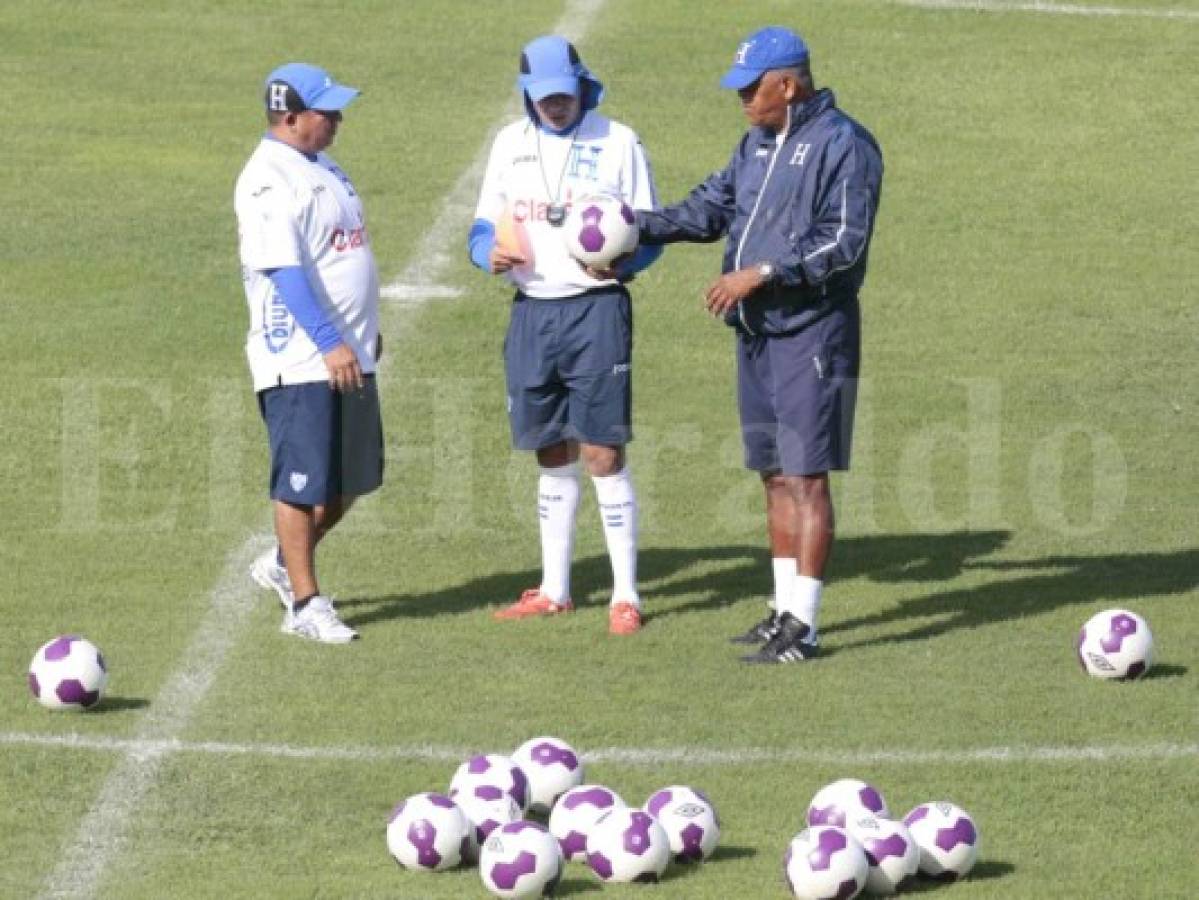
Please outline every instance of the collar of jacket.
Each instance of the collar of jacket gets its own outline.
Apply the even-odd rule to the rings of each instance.
[[[835,96],[830,88],[822,88],[806,100],[792,105],[791,109],[790,124],[787,134],[787,138],[791,137],[796,131],[817,116],[836,105]],[[763,128],[759,128],[759,139],[763,142],[772,142],[776,137],[775,133]]]

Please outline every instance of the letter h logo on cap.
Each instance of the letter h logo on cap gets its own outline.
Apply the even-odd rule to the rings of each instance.
[[[287,100],[287,95],[289,87],[286,83],[280,82],[272,82],[268,88],[268,107],[271,111],[278,112],[284,112],[288,111]]]
[[[740,45],[735,55],[735,64],[740,65],[745,65],[747,55],[753,45],[753,41],[746,41]]]

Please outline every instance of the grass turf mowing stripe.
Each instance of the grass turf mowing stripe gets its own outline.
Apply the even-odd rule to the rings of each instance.
[[[1140,745],[1122,744],[1074,746],[996,746],[975,748],[855,750],[683,747],[607,747],[581,753],[585,763],[616,762],[628,765],[658,766],[667,763],[728,767],[765,763],[805,762],[830,765],[995,763],[1012,764],[1091,761],[1096,762],[1139,761],[1182,759],[1199,756],[1199,744],[1161,743]],[[480,750],[475,748],[412,744],[387,747],[351,746],[304,746],[276,743],[188,742],[175,739],[122,739],[79,734],[53,735],[0,732],[0,744],[127,753],[133,759],[155,759],[171,752],[223,756],[256,756],[296,759],[369,762],[415,760],[459,762]]]
[[[93,897],[111,861],[121,854],[128,826],[141,801],[156,781],[162,760],[208,692],[231,646],[237,639],[256,592],[246,575],[254,557],[269,546],[271,535],[254,535],[228,554],[224,569],[210,596],[210,610],[191,641],[183,664],[168,680],[138,727],[138,737],[105,781],[97,797],[48,880],[43,894],[48,897]],[[490,134],[471,165],[464,171],[443,203],[438,215],[400,278],[385,289],[397,297],[415,289],[417,296],[405,305],[409,308],[421,305],[425,299],[447,292],[435,283],[451,262],[449,247],[458,241],[473,209],[472,199],[485,166],[490,139]],[[579,43],[606,0],[569,0],[553,30]]]

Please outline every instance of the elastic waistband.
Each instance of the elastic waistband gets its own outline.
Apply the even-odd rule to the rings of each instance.
[[[539,302],[555,303],[591,299],[611,294],[628,295],[628,289],[623,285],[618,283],[589,289],[580,293],[561,297],[537,297],[528,295],[518,290],[514,296],[514,302],[528,300]]]

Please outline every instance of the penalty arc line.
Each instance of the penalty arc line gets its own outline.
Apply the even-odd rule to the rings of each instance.
[[[836,750],[792,748],[634,747],[602,747],[580,755],[585,763],[611,762],[634,766],[656,766],[668,763],[720,767],[786,763],[810,763],[834,765],[909,765],[985,763],[1010,764],[1093,762],[1142,762],[1199,758],[1199,744],[1162,742],[1139,745],[1022,746],[1018,745],[947,749]],[[478,749],[428,744],[385,746],[307,746],[282,743],[251,743],[114,738],[80,734],[52,735],[0,731],[0,744],[128,754],[133,759],[156,759],[171,754],[190,754],[226,757],[245,757],[374,763],[403,760],[457,763],[472,756]]]
[[[246,575],[254,558],[269,546],[274,536],[256,533],[228,553],[221,574],[209,595],[209,608],[185,651],[185,664],[170,675],[139,724],[135,737],[122,751],[126,754],[109,774],[75,834],[59,855],[60,862],[46,880],[41,896],[53,898],[87,898],[95,895],[112,861],[120,857],[128,842],[127,831],[142,801],[156,783],[161,767],[213,684],[252,609],[257,592]],[[469,203],[482,176],[491,135],[444,200],[437,217],[398,280],[380,291],[390,297],[407,299],[409,307],[419,306],[432,296],[453,296],[446,287],[428,291],[448,269],[451,261],[447,247],[465,231],[474,208]],[[569,0],[554,30],[576,42],[581,41],[606,0]],[[513,100],[503,108],[505,117],[516,106]]]

